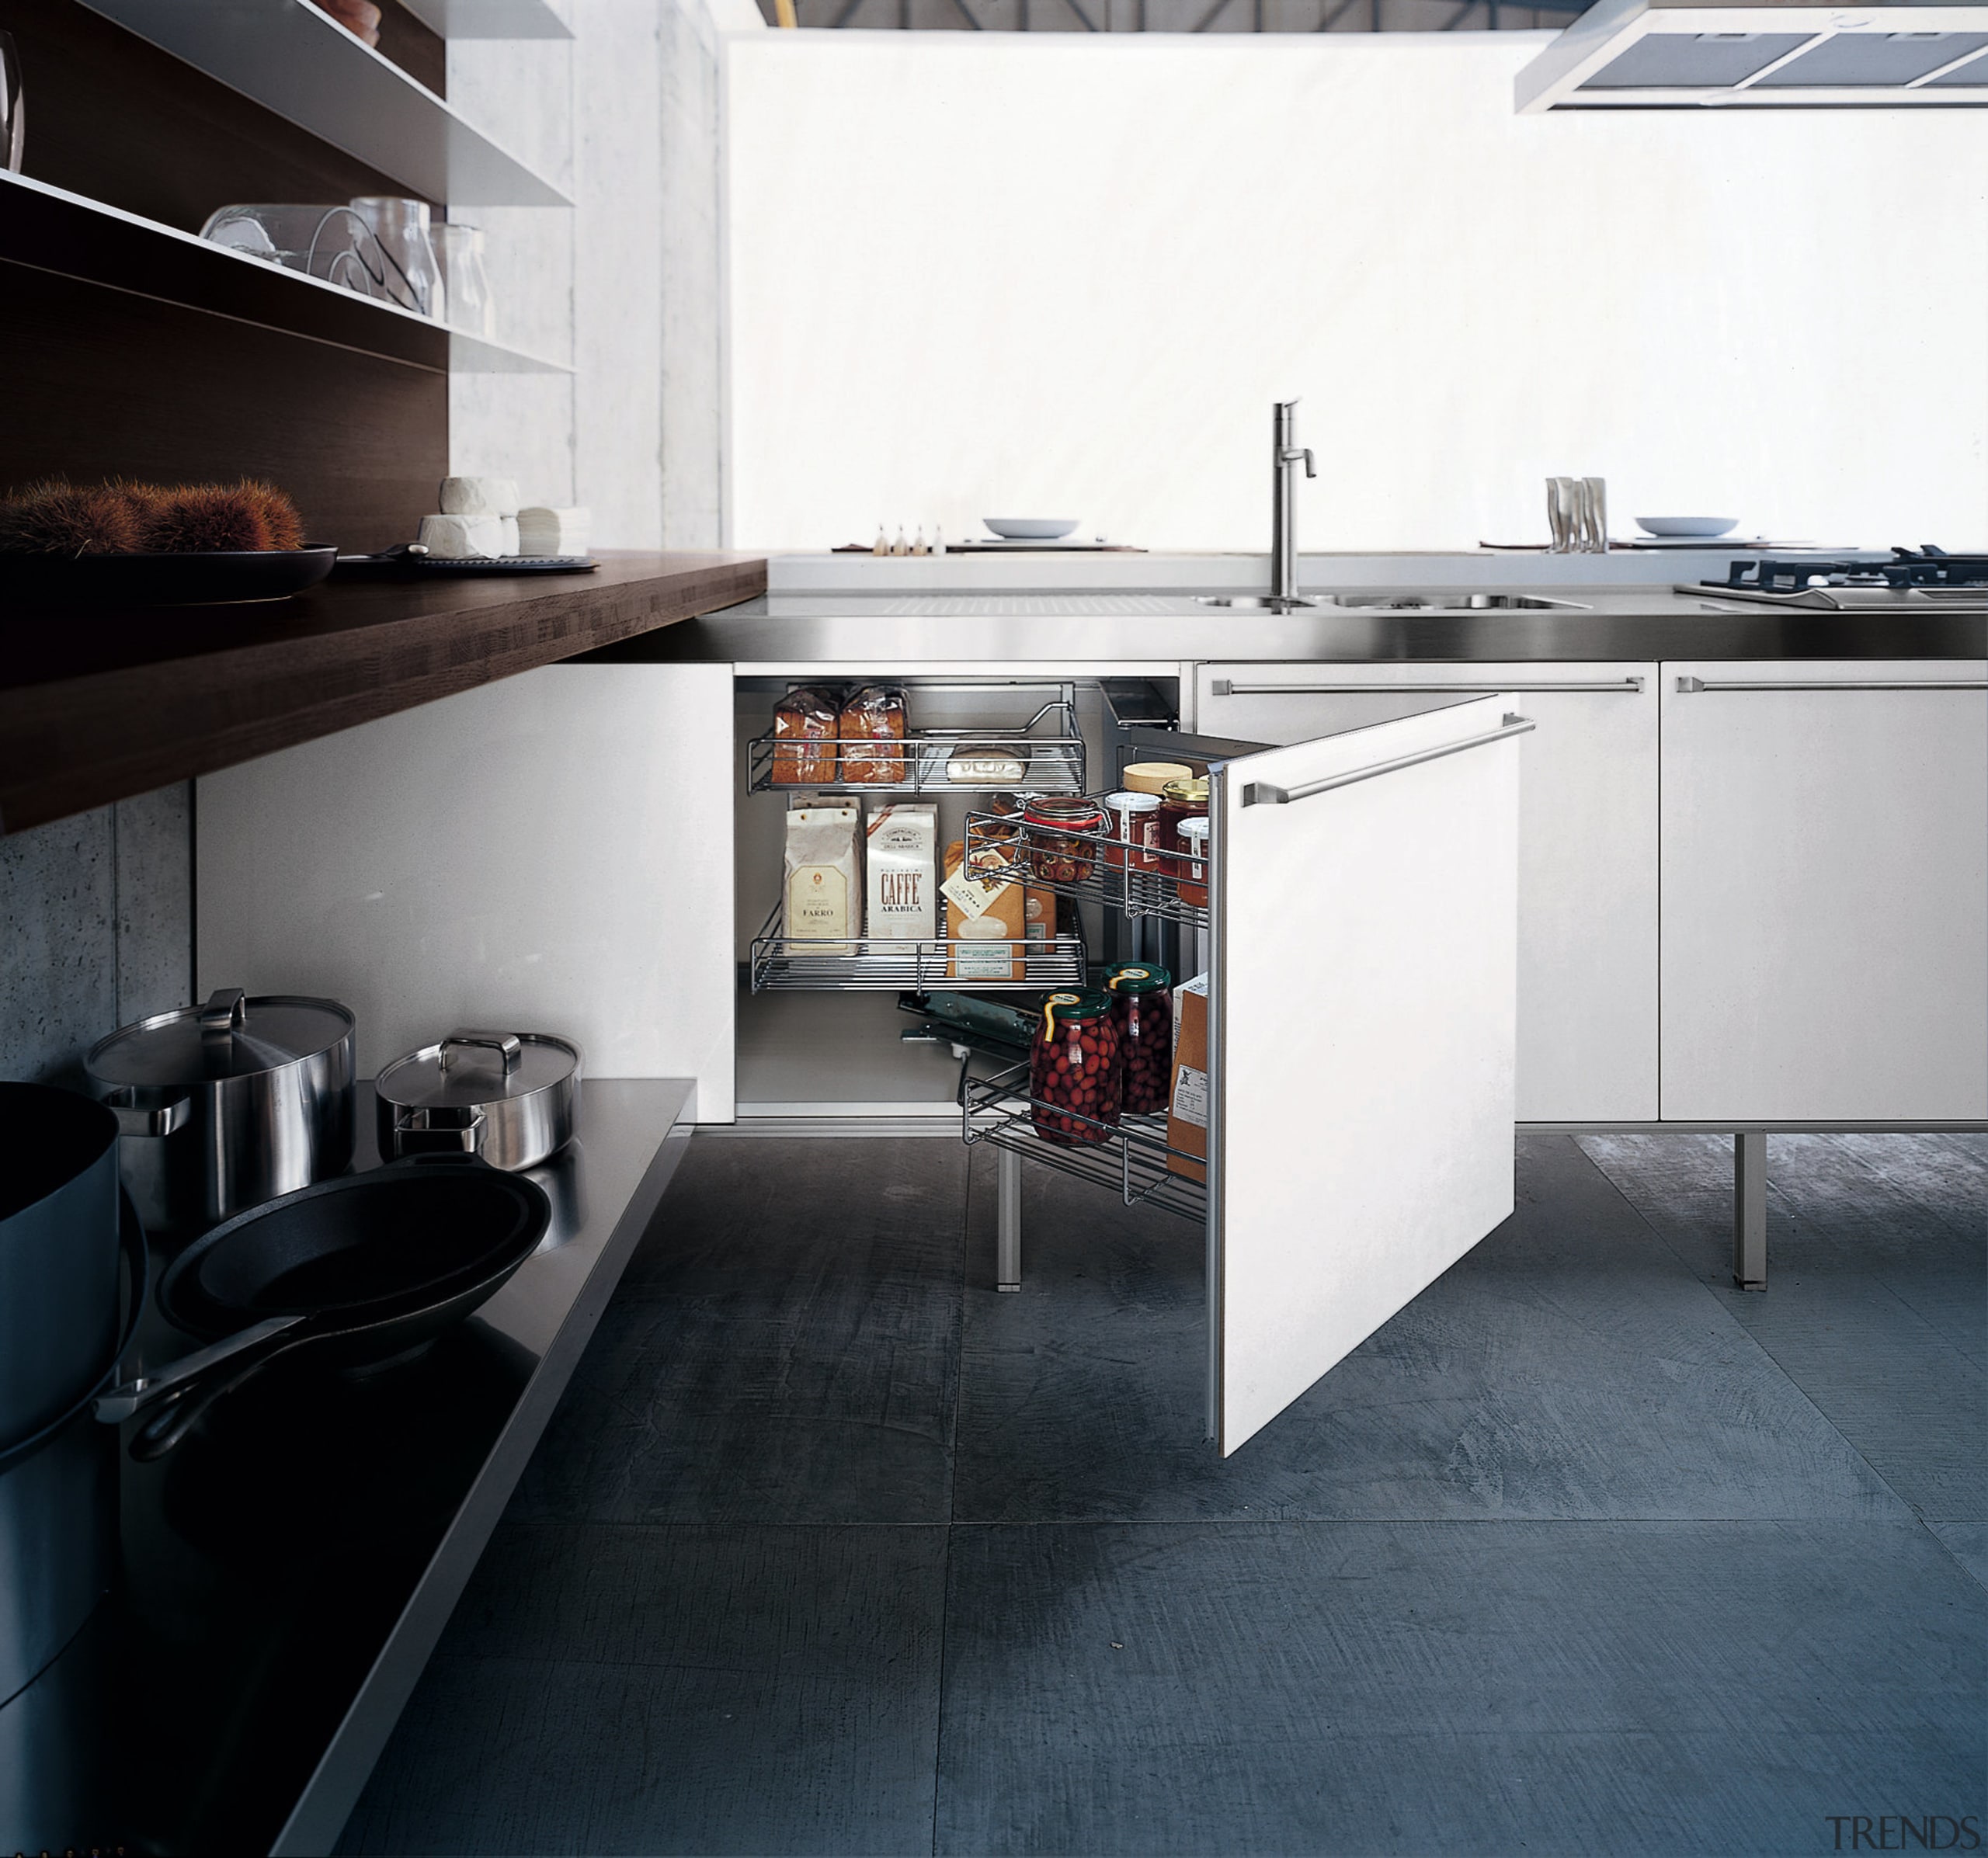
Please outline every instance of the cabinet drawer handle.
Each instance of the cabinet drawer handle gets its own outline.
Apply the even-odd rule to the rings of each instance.
[[[1710,681],[1681,675],[1676,681],[1678,694],[1743,692],[1917,691],[1951,692],[1988,692],[1988,681],[1793,680],[1781,682]]]
[[[1507,713],[1499,728],[1468,738],[1330,776],[1289,790],[1264,783],[1246,783],[1242,791],[1242,805],[1284,804],[1533,731],[1537,726],[1532,720]]]
[[[1641,693],[1646,684],[1642,676],[1633,676],[1619,680],[1574,680],[1524,682],[1388,682],[1286,684],[1252,684],[1219,679],[1211,681],[1211,695],[1221,696],[1383,693],[1390,694],[1431,694],[1450,692],[1467,694],[1544,693]]]

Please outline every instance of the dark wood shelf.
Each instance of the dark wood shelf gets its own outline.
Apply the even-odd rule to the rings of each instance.
[[[30,177],[0,172],[0,259],[71,279],[432,370],[571,373],[568,363],[467,333],[279,264],[251,256]]]
[[[603,553],[596,573],[415,584],[333,582],[283,602],[103,612],[15,610],[0,616],[0,831],[18,831],[259,755],[752,599],[766,589],[765,558],[742,553]]]

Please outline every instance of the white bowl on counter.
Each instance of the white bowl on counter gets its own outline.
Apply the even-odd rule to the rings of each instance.
[[[984,525],[1001,539],[1018,540],[1047,540],[1060,539],[1077,529],[1080,519],[1027,519],[983,517]]]
[[[1738,519],[1722,517],[1646,516],[1635,518],[1636,524],[1648,534],[1660,538],[1715,538],[1726,534],[1736,526]]]

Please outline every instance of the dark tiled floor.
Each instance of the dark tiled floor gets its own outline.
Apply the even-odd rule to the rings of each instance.
[[[1026,1290],[991,1290],[991,1169],[978,1161],[971,1234],[961,1241],[962,1151],[945,1141],[697,1143],[349,1827],[345,1849],[368,1852],[1809,1853],[1831,1849],[1830,1814],[1983,1813],[1988,1563],[1980,1379],[1988,1354],[1988,1141],[1963,1137],[1774,1139],[1773,1288],[1763,1297],[1727,1287],[1729,1149],[1687,1138],[1524,1143],[1517,1215],[1230,1461],[1201,1446],[1199,1234],[1030,1169]]]

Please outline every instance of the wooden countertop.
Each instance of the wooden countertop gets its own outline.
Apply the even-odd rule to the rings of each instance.
[[[288,746],[754,598],[767,586],[764,557],[730,553],[602,551],[593,574],[421,583],[334,582],[280,603],[99,611],[18,610],[0,616],[0,831],[17,831]]]

